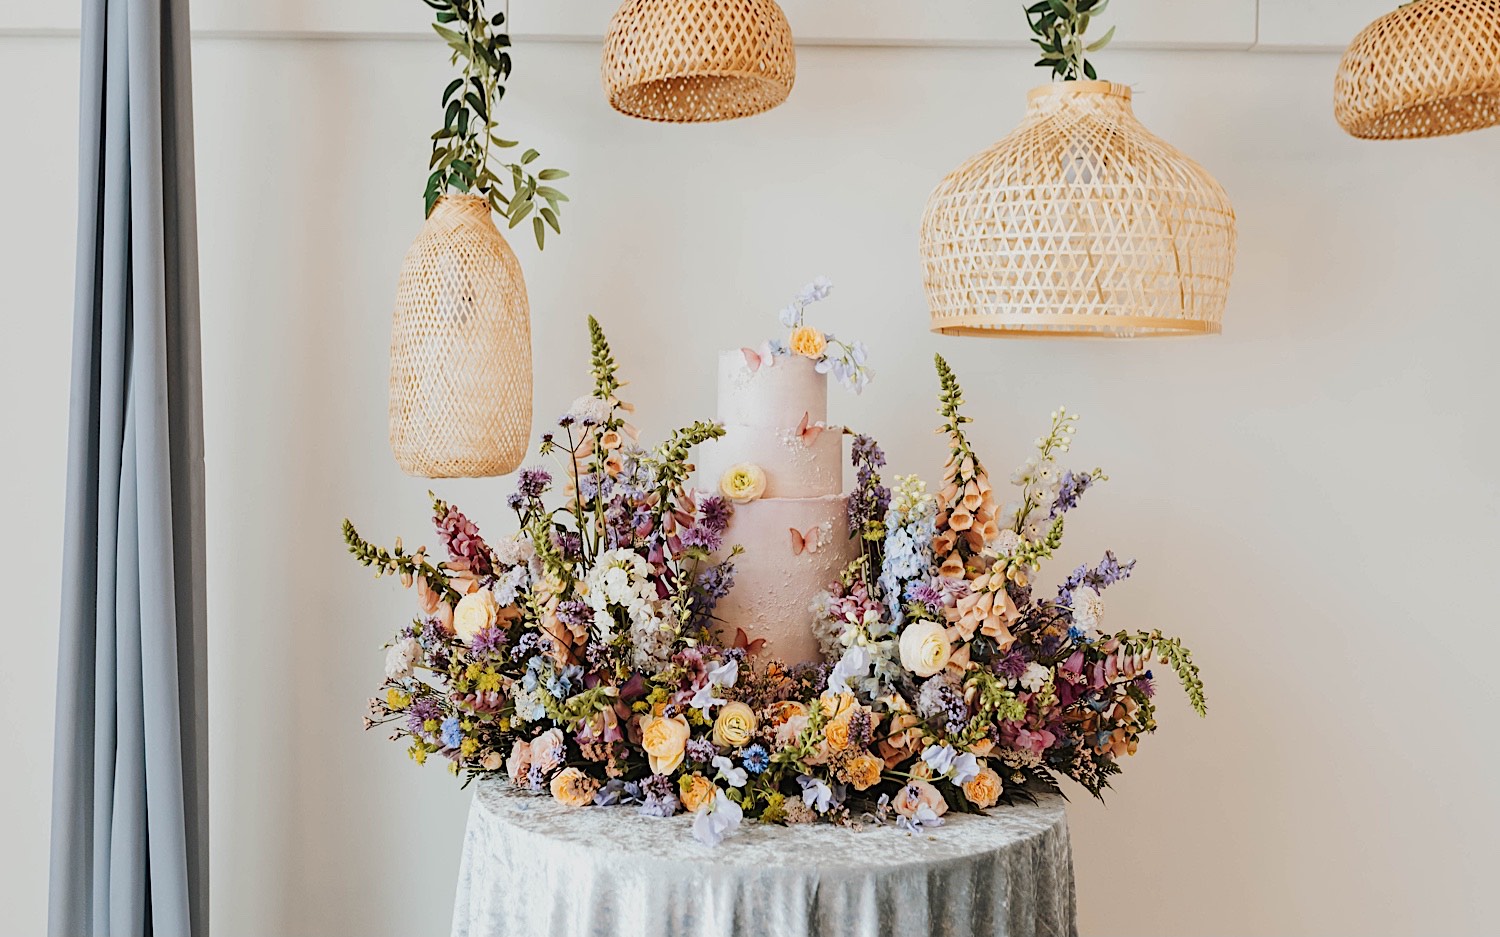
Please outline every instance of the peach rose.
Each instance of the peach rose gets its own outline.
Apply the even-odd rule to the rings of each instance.
[[[1003,788],[1002,778],[992,768],[985,766],[980,769],[979,773],[962,786],[965,797],[977,808],[987,808],[993,806],[998,800]]]
[[[714,799],[717,789],[713,782],[699,774],[682,777],[679,781],[679,790],[681,802],[686,811],[694,813]]]
[[[901,663],[907,670],[920,677],[930,677],[944,669],[948,662],[952,652],[951,642],[944,627],[936,622],[920,621],[907,625],[901,632],[899,643]]]
[[[497,619],[499,609],[493,593],[486,588],[464,596],[460,599],[454,611],[453,623],[456,634],[461,641],[467,644],[481,631],[494,625]]]
[[[552,796],[569,807],[591,806],[594,801],[594,796],[599,787],[599,782],[576,767],[569,767],[556,775],[549,784]]]
[[[728,703],[720,710],[713,727],[713,740],[716,745],[727,748],[741,748],[749,744],[753,737],[757,727],[758,721],[752,709],[744,702],[734,701]]]
[[[844,766],[844,772],[850,784],[858,791],[865,791],[879,782],[884,765],[884,761],[876,756],[866,753],[850,759]]]
[[[519,787],[527,786],[531,760],[530,742],[519,740],[514,743],[506,764],[507,772],[511,783]]]
[[[533,766],[538,767],[544,775],[549,774],[562,765],[565,759],[565,739],[561,728],[553,728],[543,733],[530,742],[530,759]]]
[[[480,764],[485,770],[492,771],[496,771],[505,765],[505,759],[498,751],[488,751],[483,754],[480,759]]]
[[[941,816],[947,812],[947,804],[939,791],[931,784],[925,781],[913,780],[901,789],[891,804],[898,814],[908,818],[913,818],[921,807],[926,806],[937,816]]]
[[[850,728],[852,709],[827,724],[824,728],[824,736],[830,749],[834,751],[844,751],[850,747]]]
[[[792,717],[800,716],[805,718],[808,714],[808,710],[804,704],[795,700],[788,700],[775,703],[766,709],[767,718],[771,726],[779,726]]]
[[[789,342],[790,350],[795,354],[814,359],[822,357],[827,345],[826,335],[809,326],[801,326],[793,330]]]
[[[669,717],[647,715],[641,716],[642,748],[647,752],[652,772],[658,774],[671,774],[684,760],[685,744],[691,733],[690,726],[684,716]]]
[[[762,496],[767,484],[766,474],[759,466],[749,463],[742,463],[732,466],[724,472],[719,481],[719,487],[722,494],[736,504],[746,504]]]

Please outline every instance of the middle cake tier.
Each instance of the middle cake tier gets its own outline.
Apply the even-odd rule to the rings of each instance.
[[[792,499],[825,497],[839,494],[843,489],[842,430],[838,427],[800,431],[797,424],[781,427],[726,424],[724,437],[701,444],[695,457],[700,487],[715,492],[725,471],[738,464],[750,463],[760,467],[767,477],[763,497]]]

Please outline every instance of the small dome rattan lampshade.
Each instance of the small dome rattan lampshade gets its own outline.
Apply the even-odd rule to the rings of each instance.
[[[922,221],[920,249],[933,330],[945,334],[1011,337],[1192,335],[1219,332],[1234,262],[1236,217],[1226,193],[1205,170],[1144,128],[1132,113],[1130,87],[1103,81],[1064,81],[1033,89],[1022,124],[1008,136],[951,172],[930,195]]]
[[[1359,33],[1345,52],[1335,78],[1335,118],[1352,136],[1368,139],[1404,139],[1443,136],[1500,124],[1500,0],[1418,0],[1382,16]]]
[[[614,15],[604,41],[602,79],[611,106],[624,114],[649,120],[672,122],[707,122],[745,117],[771,109],[786,100],[794,84],[796,67],[793,37],[785,15],[774,0],[626,0]]]
[[[393,320],[389,393],[390,444],[399,466],[408,474],[435,478],[495,476],[513,471],[525,456],[531,424],[533,383],[528,296],[518,258],[493,223],[488,201],[475,195],[447,195],[440,197],[403,262]]]

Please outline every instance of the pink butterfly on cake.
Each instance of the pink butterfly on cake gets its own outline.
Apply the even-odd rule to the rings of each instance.
[[[810,413],[805,411],[796,430],[798,436],[804,446],[811,447],[827,427],[820,423],[809,425]]]
[[[766,341],[761,344],[757,350],[745,346],[740,349],[745,359],[747,366],[753,374],[762,366],[771,367],[775,365],[775,357],[770,342]]]
[[[815,554],[823,547],[820,528],[815,526],[804,533],[799,531],[795,528],[789,528],[790,539],[793,553],[799,556],[805,552],[809,554]]]
[[[767,643],[767,639],[761,638],[750,640],[743,628],[736,628],[736,635],[733,646],[738,649],[742,649],[752,656],[758,654]]]

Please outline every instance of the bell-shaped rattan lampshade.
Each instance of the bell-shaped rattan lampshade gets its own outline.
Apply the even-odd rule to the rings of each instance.
[[[610,105],[620,112],[643,119],[671,122],[707,122],[745,117],[771,109],[786,100],[794,84],[796,67],[793,37],[785,15],[774,0],[626,0],[614,15],[604,42],[602,77]]]
[[[1226,193],[1205,170],[1144,128],[1132,113],[1130,88],[1105,81],[1066,81],[1032,90],[1025,118],[1016,130],[948,175],[930,195],[922,222],[920,248],[933,331],[957,335],[1008,336],[1143,336],[1218,333],[1235,258],[1235,215]]]
[[[1352,136],[1369,139],[1403,139],[1443,136],[1500,124],[1500,0],[1418,0],[1382,16],[1359,33],[1345,52],[1335,78],[1335,118]]]
[[[430,477],[478,477],[499,475],[515,470],[525,455],[531,423],[533,382],[528,298],[522,272],[515,254],[493,223],[487,200],[470,194],[441,196],[403,262],[393,320],[389,393],[390,443],[399,466],[409,474]]]

